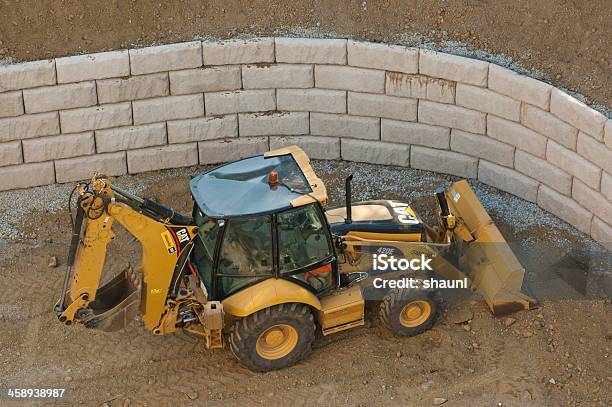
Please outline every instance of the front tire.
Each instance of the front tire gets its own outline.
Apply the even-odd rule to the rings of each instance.
[[[431,328],[437,317],[438,303],[433,299],[434,293],[417,289],[392,289],[385,297],[380,306],[379,316],[384,325],[393,332],[396,336],[415,336]]]
[[[282,304],[264,309],[246,317],[236,322],[230,335],[230,348],[240,363],[251,370],[260,372],[281,369],[293,365],[310,353],[315,334],[315,327],[313,315],[307,305],[295,303]]]

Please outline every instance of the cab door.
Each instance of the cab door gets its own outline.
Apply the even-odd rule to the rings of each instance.
[[[276,214],[276,224],[278,259],[278,271],[281,277],[307,286],[318,294],[322,293],[335,287],[337,268],[330,232],[322,211],[317,204],[310,204]]]

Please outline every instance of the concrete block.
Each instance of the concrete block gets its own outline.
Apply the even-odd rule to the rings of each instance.
[[[134,75],[193,68],[202,66],[202,50],[200,41],[165,45],[129,50],[131,74]]]
[[[606,123],[605,128],[605,132],[604,141],[606,145],[608,148],[612,148],[612,119],[608,119]]]
[[[53,162],[46,162],[44,163],[25,164],[2,167],[0,167],[0,191],[34,187],[36,186],[47,185],[55,183],[55,174]]]
[[[168,121],[168,139],[169,143],[185,143],[189,142],[216,139],[238,137],[238,122],[237,115],[227,115],[227,116],[199,118],[173,121]]]
[[[550,97],[552,86],[548,84],[526,76],[518,74],[513,71],[491,63],[489,66],[488,87],[496,92],[525,102],[545,110],[549,110]]]
[[[592,214],[578,203],[572,199],[559,193],[544,185],[541,185],[538,192],[537,202],[540,207],[553,214],[585,233],[590,233]]]
[[[193,166],[198,164],[198,150],[197,143],[189,143],[185,144],[174,144],[127,151],[127,156],[128,170],[130,174],[140,173],[155,170]]]
[[[418,73],[419,49],[397,45],[380,44],[368,42],[360,42],[349,40],[347,46],[348,64],[353,66],[391,71],[409,73]]]
[[[28,62],[24,63],[0,66],[0,92],[4,92],[12,90],[17,90],[56,84],[55,60],[42,60],[40,61]]]
[[[608,148],[605,144],[596,140],[585,133],[579,132],[577,143],[577,150],[578,154],[590,161],[592,163],[601,168],[605,171],[612,174],[612,149]]]
[[[60,83],[82,82],[90,80],[129,76],[130,72],[129,55],[127,50],[121,50],[119,51],[105,52],[93,54],[79,55],[61,58],[56,58],[57,82]]]
[[[239,136],[242,137],[272,135],[280,136],[285,135],[304,135],[309,133],[309,114],[305,112],[282,112],[279,113],[239,114]]]
[[[601,188],[601,192],[608,200],[612,201],[612,175],[609,174],[605,172],[604,171],[602,175]]]
[[[470,133],[455,129],[453,129],[451,134],[450,149],[455,151],[472,156],[485,159],[491,162],[508,167],[512,167],[514,162],[514,157],[515,147],[495,140],[487,136]]]
[[[12,92],[0,93],[0,118],[18,116],[24,114],[24,109],[22,93],[21,91]]]
[[[333,66],[315,65],[315,87],[320,88],[346,90],[358,92],[379,93],[384,93],[385,89],[385,73],[384,71],[343,66]]]
[[[98,103],[103,104],[113,103],[165,96],[169,95],[169,82],[167,73],[157,73],[148,75],[134,76],[126,78],[122,78],[102,80],[97,81]]]
[[[121,127],[117,128],[95,131],[96,147],[96,152],[102,153],[136,149],[165,144],[167,143],[166,127],[166,123],[156,123],[147,125],[137,126]]]
[[[450,129],[442,127],[428,125],[420,123],[413,123],[393,120],[381,119],[381,140],[394,143],[409,144],[419,145],[434,148],[445,149],[449,149]]]
[[[464,57],[447,54],[429,50],[421,49],[419,63],[419,73],[429,76],[439,78],[470,84],[483,87],[487,87],[487,80],[489,64],[486,62]]]
[[[32,138],[51,135],[59,134],[60,130],[59,121],[57,112],[30,115],[22,115],[22,116],[0,119],[0,142]]]
[[[477,178],[478,161],[479,159],[455,152],[433,149],[425,147],[412,146],[411,151],[411,167],[419,169],[450,174],[466,178]]]
[[[344,137],[375,140],[380,140],[380,119],[376,118],[356,116],[332,114],[320,113],[310,113],[310,134],[314,135],[338,137]]]
[[[551,140],[548,143],[546,157],[548,161],[582,181],[592,188],[599,190],[602,171],[600,168],[574,152],[565,148]]]
[[[550,110],[555,116],[581,130],[599,141],[603,140],[604,125],[607,119],[604,115],[562,91],[553,87],[551,95]]]
[[[293,63],[339,64],[343,65],[347,62],[346,49],[347,39],[320,39],[298,38],[275,38],[276,56],[276,62]]]
[[[419,75],[405,74],[394,72],[387,72],[385,88],[388,95],[424,99],[442,103],[455,104],[456,83],[446,80]]]
[[[205,40],[202,44],[203,56],[205,65],[221,65],[242,64],[265,63],[274,62],[274,38],[257,38],[253,39],[237,39],[209,42]]]
[[[523,104],[521,121],[523,125],[553,140],[567,148],[575,150],[578,130],[549,113],[528,104]]]
[[[314,86],[314,80],[313,65],[301,64],[263,64],[261,65],[246,65],[242,66],[242,79],[244,89],[290,88],[310,88]]]
[[[302,148],[311,159],[316,159],[335,160],[340,159],[340,138],[308,136],[289,136],[287,137],[270,137],[270,150],[272,150],[288,146],[296,145]]]
[[[487,119],[487,135],[498,140],[514,146],[522,150],[542,158],[546,157],[546,152],[547,138],[517,123],[502,119],[488,114]]]
[[[269,143],[267,137],[260,137],[244,138],[243,137],[236,139],[205,141],[198,143],[200,161],[200,165],[215,164],[232,161],[265,153],[269,150]]]
[[[91,81],[72,84],[60,85],[23,90],[23,95],[26,113],[36,113],[75,108],[92,106],[97,104],[96,87],[95,82]]]
[[[23,163],[22,154],[22,149],[20,141],[11,141],[13,142],[0,143],[0,167],[17,164]]]
[[[592,212],[596,216],[608,224],[612,224],[612,202],[599,192],[595,191],[587,186],[579,180],[575,178],[572,188],[572,198],[585,208]]]
[[[55,167],[57,182],[61,183],[78,181],[90,179],[96,172],[104,174],[108,176],[118,176],[126,174],[127,170],[125,152],[113,152],[115,153],[97,154],[89,156],[65,159],[55,161]]]
[[[461,107],[427,101],[420,101],[418,108],[418,121],[423,123],[445,127],[454,128],[474,133],[484,134],[486,130],[486,114]]]
[[[591,233],[591,237],[595,240],[601,243],[610,251],[612,251],[612,227],[596,217],[594,217],[592,222]]]
[[[480,160],[478,170],[478,179],[484,183],[510,193],[528,201],[533,202],[537,202],[537,196],[539,183],[531,178],[509,168],[491,163],[487,161]]]
[[[521,150],[516,150],[514,166],[516,170],[537,180],[565,195],[571,195],[572,176],[547,161],[536,157]]]
[[[410,163],[410,146],[405,144],[400,144],[384,143],[371,141],[348,139],[341,139],[341,155],[343,160],[376,164],[408,167]]]
[[[203,116],[204,114],[204,102],[202,93],[193,95],[171,96],[151,99],[132,101],[134,125],[143,124],[162,121],[182,119]]]
[[[175,95],[195,93],[224,91],[241,89],[241,75],[239,66],[222,66],[218,67],[209,67],[187,70],[169,72],[171,93]]]
[[[471,109],[496,115],[504,118],[518,122],[520,118],[521,103],[515,99],[502,95],[490,90],[459,83],[456,88],[456,104]]]
[[[346,113],[347,109],[346,104],[346,92],[333,90],[311,88],[309,89],[277,89],[276,93],[277,101],[277,109],[280,111],[305,111],[335,113]]]
[[[408,121],[417,121],[417,99],[412,99],[382,95],[348,92],[348,113],[352,115],[361,116],[369,116]]]
[[[24,159],[25,162],[38,162],[95,154],[94,132],[86,132],[84,133],[59,135],[33,139],[22,140]]]
[[[124,102],[126,103],[109,104],[78,109],[60,111],[60,116],[61,128],[63,133],[74,133],[93,130],[130,125],[132,124],[132,111],[130,102]]]
[[[275,92],[272,88],[268,90],[244,90],[225,92],[219,92],[207,93],[204,95],[207,115],[221,115],[245,112],[263,112],[276,110],[276,101]]]

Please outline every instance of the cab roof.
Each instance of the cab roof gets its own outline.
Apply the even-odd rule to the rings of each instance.
[[[323,182],[317,178],[306,154],[298,146],[290,146],[259,155],[229,163],[193,177],[190,183],[191,192],[198,206],[203,213],[212,218],[222,218],[273,213],[319,201],[324,205],[327,203],[327,194]],[[277,186],[270,186],[267,175],[272,171],[277,171],[280,180]]]

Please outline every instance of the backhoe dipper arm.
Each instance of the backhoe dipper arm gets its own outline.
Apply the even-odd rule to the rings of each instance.
[[[80,188],[79,207],[73,233],[71,246],[65,280],[66,289],[62,289],[62,296],[54,309],[60,321],[68,325],[76,320],[88,326],[108,330],[119,329],[116,319],[128,320],[128,315],[140,308],[145,326],[155,332],[158,328],[165,309],[168,292],[177,262],[185,246],[195,235],[195,226],[178,226],[168,223],[169,219],[176,220],[185,217],[157,204],[153,205],[137,197],[143,207],[133,206],[128,200],[134,200],[134,195],[128,196],[122,191],[115,195],[108,179],[96,176],[87,188]],[[143,273],[141,290],[135,290],[126,271],[100,286],[108,245],[115,237],[112,226],[115,220],[142,243],[142,257],[139,271]]]

